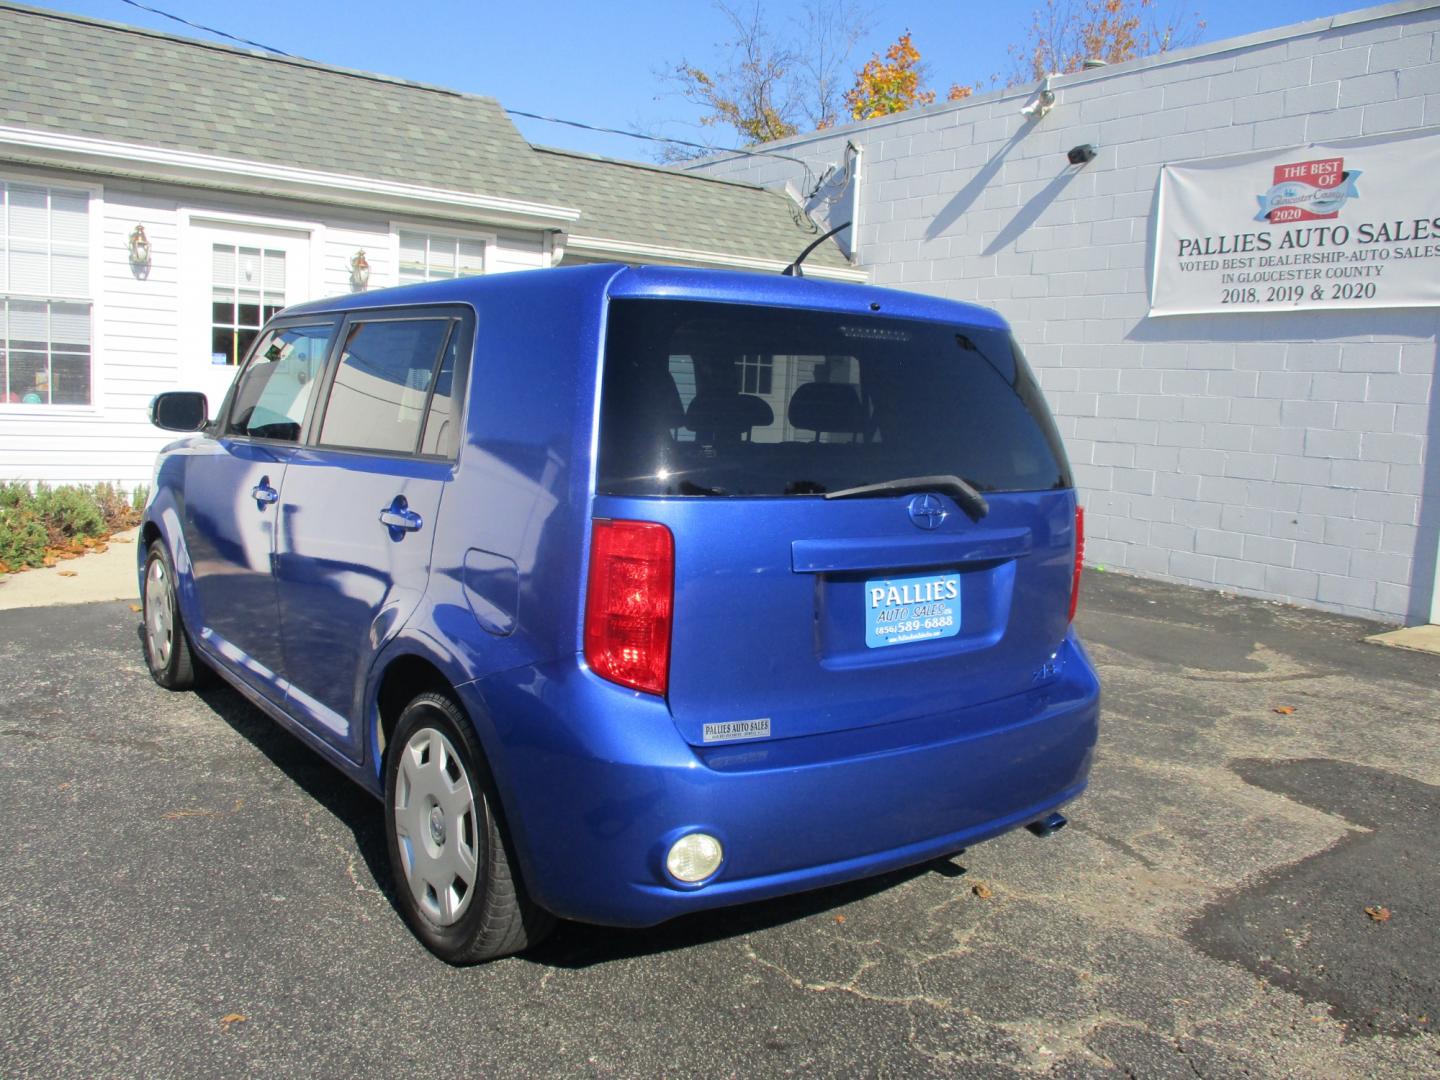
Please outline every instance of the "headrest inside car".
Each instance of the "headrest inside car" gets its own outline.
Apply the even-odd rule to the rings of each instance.
[[[861,404],[854,386],[847,383],[812,383],[800,385],[791,398],[788,410],[789,422],[793,427],[827,433],[853,433],[860,430],[862,418]]]
[[[686,412],[685,428],[697,433],[713,433],[717,435],[735,435],[747,433],[754,427],[765,427],[774,422],[774,409],[760,397],[744,394],[712,394],[695,396]]]

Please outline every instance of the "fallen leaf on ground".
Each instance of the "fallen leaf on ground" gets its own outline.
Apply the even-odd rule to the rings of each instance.
[[[248,1017],[242,1014],[234,1013],[230,1013],[220,1019],[220,1023],[224,1031],[228,1032],[233,1024],[244,1023],[248,1021]]]
[[[974,895],[981,899],[988,899],[993,896],[993,892],[988,886],[983,883],[978,883],[973,886],[972,891]]]
[[[1390,920],[1392,913],[1386,906],[1369,906],[1364,909],[1365,913],[1375,922],[1384,922]]]
[[[109,547],[106,543],[101,542],[95,544],[91,550],[96,554],[105,552]]]
[[[138,612],[142,611],[141,605],[133,603],[129,605],[131,612]]]
[[[108,542],[115,543],[129,543],[133,542],[134,537],[129,537],[111,536]]]
[[[58,576],[65,577],[72,577],[77,576],[77,572],[72,570],[58,570]]]
[[[10,572],[9,565],[0,560],[0,574],[5,574]]]
[[[1296,711],[1294,706],[1283,705],[1275,707],[1273,711],[1278,714],[1285,715],[1291,715]]]
[[[94,548],[96,542],[92,537],[85,537],[81,539],[82,545],[87,549]]]
[[[42,562],[45,567],[54,567],[57,562],[56,556],[47,554],[42,558]]]
[[[838,924],[843,924],[847,918],[842,914],[838,914],[834,917],[834,921]]]

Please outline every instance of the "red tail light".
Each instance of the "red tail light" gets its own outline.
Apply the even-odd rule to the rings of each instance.
[[[674,545],[670,529],[659,523],[635,521],[596,520],[593,527],[584,630],[584,648],[587,664],[603,678],[636,689],[661,695],[667,692],[673,603]]]
[[[1084,508],[1077,504],[1075,520],[1075,553],[1069,609],[1069,620],[1073,622],[1077,609],[1084,554]]]

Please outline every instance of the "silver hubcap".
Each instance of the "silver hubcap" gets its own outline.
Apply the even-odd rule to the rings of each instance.
[[[173,645],[174,619],[173,594],[163,560],[157,558],[152,561],[146,575],[145,598],[145,622],[148,647],[152,658],[157,667],[164,668],[168,666]]]
[[[462,917],[471,902],[478,866],[478,819],[473,786],[456,750],[443,733],[430,727],[414,733],[401,751],[396,784],[394,823],[406,883],[418,907],[439,925],[450,925]]]

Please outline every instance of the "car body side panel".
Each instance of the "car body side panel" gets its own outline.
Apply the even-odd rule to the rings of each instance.
[[[563,278],[511,273],[486,282],[484,295],[476,294],[475,348],[467,406],[466,441],[437,525],[430,588],[413,624],[448,644],[467,680],[572,654],[577,640],[576,613],[582,603],[583,551],[588,537],[595,388],[603,330],[603,289],[616,267],[595,267]]]
[[[318,734],[358,763],[363,749],[364,726],[361,722],[364,684],[375,657],[411,618],[425,593],[441,500],[452,466],[442,462],[303,447],[292,458],[281,503],[275,567],[289,708]],[[421,525],[413,531],[387,527],[378,516],[402,497]]]

